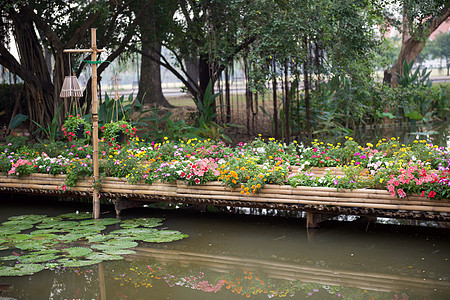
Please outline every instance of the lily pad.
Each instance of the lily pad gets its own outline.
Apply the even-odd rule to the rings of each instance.
[[[70,260],[63,263],[64,268],[65,267],[81,267],[85,266],[94,265],[99,263],[103,261],[100,260]]]
[[[32,237],[31,235],[27,234],[16,234],[8,236],[9,239],[17,243],[18,242],[31,239]]]
[[[63,218],[55,217],[53,218],[51,218],[43,220],[40,224],[36,225],[36,228],[40,229],[44,229],[53,228],[56,226],[58,226],[63,222],[62,219]]]
[[[38,272],[42,271],[45,267],[43,265],[37,264],[17,264],[17,265],[10,267],[6,266],[0,267],[0,277],[3,276],[18,276],[31,275]]]
[[[46,262],[58,259],[59,257],[59,255],[53,254],[44,254],[40,255],[27,255],[19,257],[18,261],[19,260],[22,263],[37,263]]]
[[[118,255],[112,255],[104,253],[94,252],[92,253],[86,257],[89,260],[99,260],[103,261],[116,260],[122,260],[123,258],[122,256]]]
[[[25,215],[13,216],[9,217],[8,220],[15,221],[27,221],[40,222],[49,217],[46,215],[40,215],[28,214],[30,215]]]
[[[161,230],[154,234],[154,236],[148,238],[143,240],[145,242],[154,242],[158,243],[165,242],[170,242],[183,239],[188,237],[189,236],[178,231],[165,230]]]
[[[1,257],[0,255],[0,260],[5,261],[11,261],[16,260],[20,257],[16,255],[7,255],[9,256],[5,256]]]
[[[98,234],[87,237],[87,238],[90,243],[93,243],[104,242],[112,238],[108,235],[107,235]]]
[[[138,236],[146,234],[152,234],[156,232],[157,230],[158,229],[148,228],[132,228],[130,229],[121,229],[113,231],[110,233],[111,235],[128,236]]]
[[[116,240],[112,241],[104,242],[103,244],[110,246],[112,248],[121,248],[119,249],[133,248],[137,246],[138,244],[137,242],[125,240]]]
[[[116,255],[122,255],[135,254],[136,252],[137,251],[126,249],[111,249],[107,250],[102,251],[107,254]]]
[[[63,249],[63,251],[68,252],[69,257],[83,257],[93,252],[92,251],[92,250],[88,248],[82,247],[73,247],[69,248]]]
[[[76,212],[74,213],[70,213],[59,215],[59,217],[68,219],[72,220],[76,220],[87,219],[92,218],[92,213],[88,212]]]
[[[86,236],[85,234],[77,233],[73,233],[71,234],[63,235],[58,237],[60,241],[70,242],[85,238]]]
[[[122,221],[121,227],[124,228],[129,228],[146,227],[148,228],[160,226],[163,224],[164,219],[160,218],[140,218],[136,219],[129,219]]]
[[[30,232],[30,234],[35,236],[40,235],[45,235],[50,234],[54,235],[54,234],[59,232],[58,230],[54,229],[39,229],[41,230],[37,230]]]
[[[18,230],[12,227],[2,226],[0,226],[0,236],[5,236],[20,233],[20,230]]]
[[[36,250],[45,249],[45,248],[44,244],[39,242],[33,241],[29,242],[25,242],[21,243],[15,245],[15,247],[21,250]]]

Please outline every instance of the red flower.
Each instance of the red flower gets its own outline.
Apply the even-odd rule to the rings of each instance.
[[[434,198],[436,194],[436,192],[432,191],[430,191],[428,195],[429,198]]]
[[[422,199],[425,195],[425,191],[422,191],[421,195]]]
[[[194,180],[196,184],[199,184],[200,182],[201,181],[197,178],[194,179]]]

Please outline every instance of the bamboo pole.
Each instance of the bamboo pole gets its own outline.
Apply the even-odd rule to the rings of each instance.
[[[93,175],[94,185],[99,179],[99,171],[98,148],[98,129],[97,92],[97,64],[95,63],[92,66],[92,111],[93,133]],[[100,216],[100,201],[98,191],[99,190],[94,188],[93,193],[93,218],[97,220]],[[91,60],[95,62],[97,60],[96,28],[91,28],[91,47],[92,51]]]
[[[92,67],[92,117],[93,127],[92,131],[93,143],[93,180],[95,184],[99,179],[99,170],[98,147],[98,130],[97,89],[97,64],[93,62]],[[96,63],[97,59],[97,54],[105,50],[97,49],[96,36],[96,28],[91,28],[91,49],[67,49],[63,52],[91,52],[91,60]],[[99,194],[98,190],[94,189],[93,192],[93,218],[98,219],[100,216],[100,205]]]

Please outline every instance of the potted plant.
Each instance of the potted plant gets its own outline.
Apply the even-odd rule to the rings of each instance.
[[[64,135],[69,141],[83,139],[88,139],[91,134],[91,125],[83,118],[79,115],[69,115],[66,119],[61,129],[62,129]]]
[[[104,139],[109,142],[114,142],[119,144],[123,143],[135,135],[137,129],[131,125],[131,123],[125,120],[119,120],[121,121],[107,123],[102,126],[101,129]]]

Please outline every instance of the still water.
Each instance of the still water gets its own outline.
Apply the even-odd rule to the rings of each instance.
[[[41,271],[33,276],[15,277],[0,277],[0,299],[199,299],[267,299],[271,298],[312,299],[450,299],[450,229],[367,223],[362,219],[351,222],[330,221],[323,223],[320,229],[306,231],[304,219],[234,214],[215,212],[201,212],[190,209],[163,210],[143,208],[124,211],[122,218],[139,217],[165,217],[164,228],[176,230],[189,234],[189,238],[171,243],[157,244],[146,243],[138,246],[135,254],[125,256],[125,260],[104,262],[94,266]],[[0,223],[11,216],[29,213],[55,215],[78,210],[86,211],[91,208],[83,204],[51,202],[39,205],[34,202],[15,199],[2,193],[0,204]],[[104,212],[111,208],[103,207]],[[112,213],[103,215],[111,217]]]

